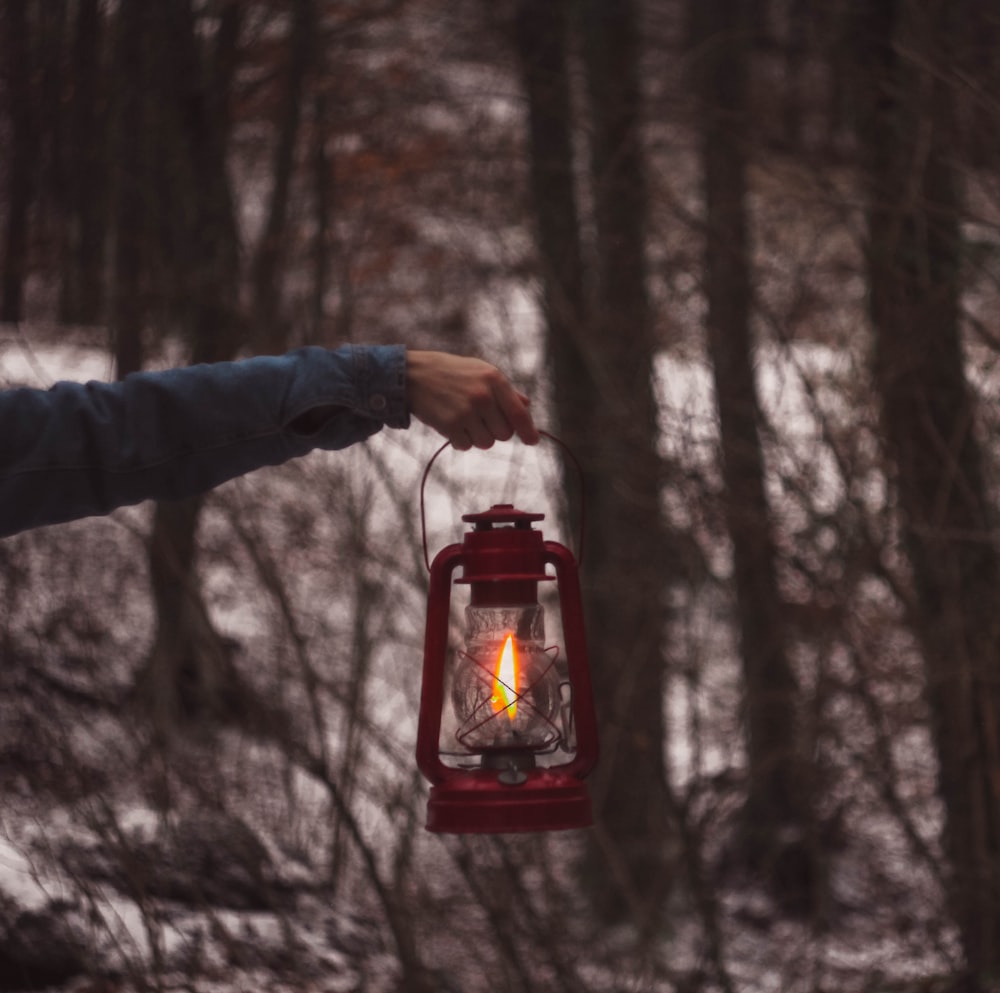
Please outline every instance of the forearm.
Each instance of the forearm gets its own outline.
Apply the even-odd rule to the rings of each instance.
[[[0,395],[0,534],[7,535],[34,526],[97,514],[147,499],[175,499],[191,496],[258,467],[279,464],[316,448],[340,449],[371,436],[385,424],[404,428],[408,423],[405,392],[405,350],[396,346],[383,348],[303,349],[278,358],[266,357],[131,376],[121,383],[59,384],[49,391],[11,390]]]

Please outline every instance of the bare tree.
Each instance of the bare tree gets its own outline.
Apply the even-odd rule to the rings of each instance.
[[[113,141],[113,160],[115,164],[112,198],[114,240],[113,287],[109,318],[117,376],[121,378],[140,369],[143,363],[142,333],[148,314],[148,297],[143,288],[148,281],[149,260],[152,249],[149,236],[152,220],[149,192],[151,177],[149,169],[150,156],[145,153],[151,132],[150,53],[149,46],[152,32],[146,5],[132,0],[124,0],[115,22],[114,55],[114,74],[117,79]]]
[[[798,686],[789,660],[787,624],[778,585],[771,517],[765,490],[765,466],[760,434],[761,412],[754,376],[754,344],[751,331],[752,305],[751,241],[747,213],[747,165],[749,136],[748,59],[751,43],[749,10],[743,0],[694,0],[689,4],[700,132],[700,157],[706,226],[704,265],[708,308],[707,335],[718,412],[724,488],[722,502],[733,554],[733,584],[743,673],[748,780],[742,831],[744,854],[772,883],[786,906],[807,910],[815,895],[814,862],[810,854],[810,775],[802,754]]]
[[[78,0],[73,28],[71,63],[72,85],[66,131],[68,147],[64,158],[67,169],[66,252],[60,302],[60,319],[69,323],[96,324],[102,319],[106,275],[105,252],[107,225],[108,118],[105,86],[107,77],[102,68],[106,44],[106,23],[99,0]],[[136,95],[118,91],[122,100],[134,99]]]
[[[307,79],[313,59],[318,26],[314,0],[295,0],[293,11],[278,123],[278,137],[275,144],[269,207],[265,224],[251,267],[251,283],[253,287],[257,339],[267,351],[282,351],[288,340],[288,329],[282,326],[281,303],[278,281],[286,254],[287,225],[292,182],[296,165],[296,153],[301,129]],[[322,120],[315,122],[322,129]]]
[[[602,762],[595,786],[598,826],[588,868],[596,904],[607,917],[630,916],[641,928],[651,925],[666,894],[670,831],[663,761],[663,652],[665,569],[663,523],[658,512],[660,472],[652,382],[653,345],[646,284],[644,212],[646,208],[640,133],[641,115],[636,61],[638,50],[636,14],[630,3],[584,3],[580,19],[592,129],[590,172],[594,206],[594,269],[588,274],[574,189],[573,132],[579,118],[573,114],[568,60],[570,16],[565,3],[520,5],[517,35],[522,75],[528,97],[532,197],[543,278],[548,348],[560,434],[581,457],[587,518],[584,590],[602,736]],[[584,288],[589,276],[595,290],[588,296]],[[567,488],[572,493],[577,481],[570,473]]]
[[[185,0],[173,0],[157,9],[161,31],[172,40],[168,60],[160,53],[156,83],[165,96],[157,117],[169,140],[161,161],[169,167],[160,179],[168,214],[162,221],[168,231],[173,227],[173,270],[178,296],[175,313],[195,363],[232,358],[238,345],[239,248],[226,156],[230,131],[230,100],[240,19],[239,4],[225,4],[220,23],[210,46],[201,42],[195,17]],[[149,549],[150,569],[157,620],[155,639],[139,682],[139,696],[149,704],[159,730],[166,733],[180,717],[229,717],[240,710],[240,692],[226,647],[212,626],[202,597],[197,568],[197,535],[201,498],[157,506]]]
[[[1000,971],[1000,800],[995,785],[1000,769],[1000,748],[996,734],[1000,713],[996,665],[1000,563],[992,538],[995,520],[984,478],[975,400],[965,376],[960,309],[960,186],[953,155],[953,79],[948,68],[951,42],[961,7],[937,1],[921,5],[872,4],[858,18],[860,136],[867,198],[867,255],[871,317],[875,331],[874,372],[881,398],[884,445],[893,465],[902,533],[912,572],[911,624],[922,651],[939,768],[939,790],[945,806],[945,845],[951,861],[951,896],[969,968],[968,989],[979,989]]]
[[[32,85],[33,72],[32,43],[36,36],[29,26],[35,5],[18,0],[7,0],[3,6],[3,72],[9,128],[6,186],[6,218],[4,226],[0,275],[0,321],[16,322],[22,319],[24,306],[24,286],[27,273],[29,218],[39,164],[39,138],[36,114],[37,94]]]
[[[598,781],[604,829],[612,863],[620,860],[621,869],[607,875],[630,886],[639,905],[641,926],[649,926],[661,910],[670,872],[671,826],[665,783],[663,706],[665,679],[666,590],[674,578],[666,529],[660,510],[660,491],[664,476],[658,449],[657,409],[653,391],[655,343],[647,282],[646,243],[647,186],[642,134],[644,121],[639,71],[641,49],[638,5],[629,0],[589,0],[582,4],[582,38],[591,128],[591,181],[594,206],[596,307],[589,356],[598,389],[594,396],[592,524],[587,537],[591,557],[588,583],[589,609],[595,635],[597,700],[601,700],[604,758]]]

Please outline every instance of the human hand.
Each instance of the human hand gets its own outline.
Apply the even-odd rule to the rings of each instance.
[[[536,444],[540,438],[529,409],[530,399],[515,389],[508,379],[497,368],[482,360],[442,352],[407,350],[407,387],[410,412],[419,420],[439,432],[459,451],[474,447],[487,450],[497,441],[507,441],[516,434],[525,444]]]

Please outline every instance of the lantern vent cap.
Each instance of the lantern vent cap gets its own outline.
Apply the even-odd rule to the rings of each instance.
[[[525,512],[515,508],[513,504],[495,504],[487,511],[462,515],[462,520],[467,523],[473,524],[477,530],[485,530],[504,525],[512,525],[516,528],[531,529],[531,524],[545,519],[544,513],[533,513]]]

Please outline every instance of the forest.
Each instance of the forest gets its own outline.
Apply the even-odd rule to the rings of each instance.
[[[481,356],[507,372],[558,443],[443,454],[423,477],[440,440],[422,425],[256,472],[188,501],[145,504],[0,540],[0,990],[375,993],[984,993],[1000,989],[1000,550],[1000,5],[976,0],[0,0],[0,375],[4,387],[124,377],[135,371],[280,353],[302,346],[394,343]],[[428,787],[414,760],[428,583],[422,521],[432,550],[461,539],[461,516],[504,501],[544,515],[544,535],[577,550],[601,758],[588,780],[594,826],[555,832],[437,834],[425,830]]]

